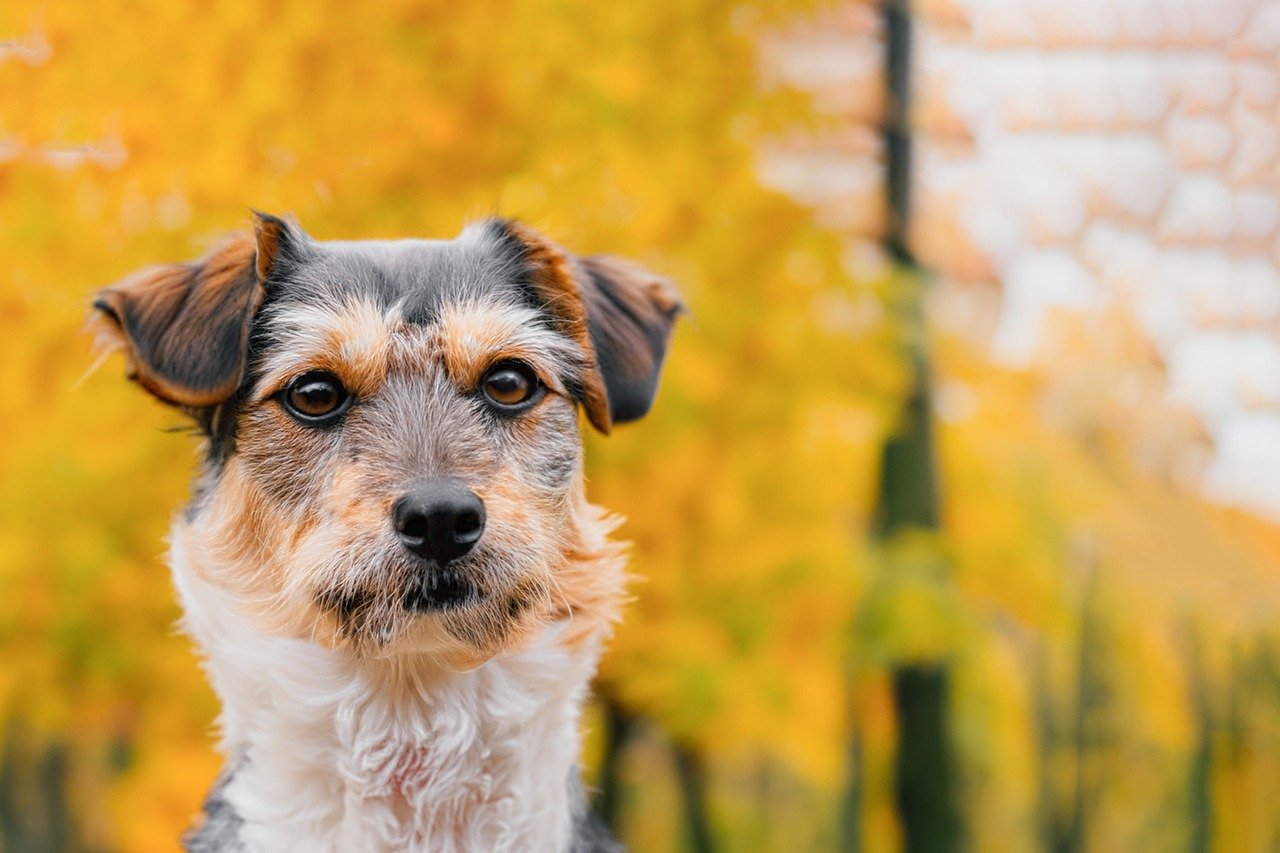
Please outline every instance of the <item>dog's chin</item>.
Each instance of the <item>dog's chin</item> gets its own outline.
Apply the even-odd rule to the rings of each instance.
[[[480,603],[484,593],[472,573],[456,566],[430,563],[414,576],[406,586],[402,597],[403,607],[411,613],[424,614],[440,613],[456,610]]]
[[[553,616],[550,574],[528,554],[512,556],[482,551],[443,565],[429,560],[415,560],[394,552],[374,564],[366,561],[362,575],[379,581],[324,591],[313,597],[332,628],[325,641],[360,657],[395,659],[409,655],[435,658],[451,666],[469,666],[516,647]]]
[[[532,618],[498,614],[496,604],[500,596],[476,596],[439,605],[434,598],[430,602],[415,603],[414,609],[403,609],[398,631],[381,641],[358,642],[350,648],[366,658],[434,665],[449,671],[464,671],[472,669],[495,657],[519,647],[540,622]]]

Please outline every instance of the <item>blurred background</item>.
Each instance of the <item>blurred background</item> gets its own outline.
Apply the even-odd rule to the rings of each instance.
[[[638,3],[401,0],[160,3],[28,1],[0,6],[0,850],[170,851],[220,766],[210,742],[216,707],[177,619],[162,552],[168,517],[184,501],[197,450],[178,417],[123,381],[116,358],[98,370],[81,326],[91,291],[148,262],[194,257],[257,209],[294,214],[317,238],[452,236],[468,217],[516,215],[576,250],[626,254],[676,280],[693,312],[677,333],[657,409],[645,422],[588,442],[591,495],[629,518],[636,595],[601,671],[583,758],[601,810],[635,851],[1280,850],[1280,2],[1271,0],[661,0]]]

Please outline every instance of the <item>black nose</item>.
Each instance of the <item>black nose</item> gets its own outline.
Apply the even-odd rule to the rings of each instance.
[[[442,565],[467,553],[480,540],[485,524],[484,504],[478,496],[459,481],[450,478],[416,481],[393,506],[393,524],[404,546],[416,556],[433,560]]]

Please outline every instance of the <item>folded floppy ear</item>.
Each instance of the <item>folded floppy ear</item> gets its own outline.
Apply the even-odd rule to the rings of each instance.
[[[255,233],[237,235],[198,261],[154,266],[136,272],[119,283],[99,291],[92,306],[108,343],[125,351],[129,376],[163,402],[188,409],[201,409],[223,403],[235,393],[244,375],[250,321],[262,301],[264,282],[277,255],[290,236],[293,227],[279,219],[258,214]]]
[[[658,381],[674,321],[684,308],[671,283],[630,263],[607,256],[578,258],[525,226],[510,220],[491,220],[486,226],[495,238],[515,252],[524,269],[524,285],[557,322],[561,332],[579,343],[586,356],[581,387],[574,389],[592,423],[600,432],[608,434],[613,424],[636,420],[647,413],[656,394]]]
[[[596,355],[596,367],[607,392],[608,413],[587,411],[593,423],[601,432],[608,432],[609,425],[639,419],[648,412],[656,395],[659,377],[675,319],[683,309],[674,287],[669,282],[631,263],[607,256],[590,256],[581,260],[580,267],[585,273],[581,286],[591,341]]]

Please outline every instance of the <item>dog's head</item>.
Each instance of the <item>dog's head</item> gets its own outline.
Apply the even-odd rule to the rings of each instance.
[[[497,219],[473,225],[452,241],[317,242],[286,220],[259,214],[255,233],[237,237],[199,261],[150,268],[100,292],[94,306],[109,339],[125,351],[131,377],[161,400],[191,413],[208,437],[208,468],[188,511],[183,538],[194,568],[275,631],[377,654],[433,648],[466,663],[507,648],[550,620],[610,618],[621,574],[603,520],[582,496],[577,406],[602,433],[649,410],[679,300],[668,283],[630,264],[605,257],[576,257],[522,225]]]

